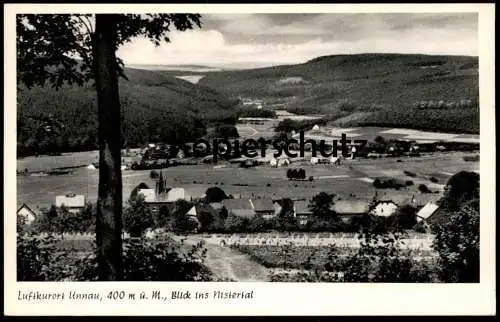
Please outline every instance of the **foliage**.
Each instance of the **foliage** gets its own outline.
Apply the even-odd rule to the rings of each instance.
[[[271,99],[278,98],[282,104],[286,104],[290,112],[297,112],[301,114],[320,114],[330,116],[346,127],[360,125],[414,128],[438,131],[449,131],[479,133],[479,86],[477,68],[472,67],[466,70],[460,70],[461,66],[477,66],[478,57],[440,56],[391,54],[360,54],[356,55],[338,55],[319,57],[303,64],[263,68],[255,70],[229,71],[209,73],[199,83],[233,96],[242,95],[253,97],[257,96]],[[277,78],[302,77],[304,82],[277,85]],[[438,68],[424,68],[418,63],[437,60],[444,61]],[[413,105],[422,101],[447,102],[443,104],[427,104],[423,107]],[[342,103],[346,101],[357,108],[343,111]],[[289,98],[293,96],[293,103]]]
[[[258,109],[254,107],[240,107],[237,109],[238,115],[239,117],[250,118],[276,118],[276,112],[273,110],[267,109],[261,108],[263,109]]]
[[[174,240],[161,238],[151,240],[143,238],[134,238],[124,241],[123,253],[125,281],[210,281],[213,277],[211,271],[205,266],[206,250],[201,243],[191,247],[187,252],[183,252]],[[56,239],[50,235],[46,237],[18,235],[17,266],[18,281],[97,281],[97,263],[94,251],[76,252],[69,250],[58,250]],[[95,244],[91,250],[95,250]]]
[[[422,193],[432,193],[432,191],[427,187],[428,186],[424,184],[420,184],[418,187],[418,190]]]
[[[440,273],[441,279],[447,282],[479,282],[479,272],[480,267],[479,262],[480,257],[479,248],[479,200],[475,199],[463,204],[458,211],[450,213],[435,229],[435,237],[433,247],[439,255]]]
[[[398,208],[394,214],[389,217],[392,221],[392,226],[399,230],[406,229],[412,229],[417,223],[416,212],[417,214],[417,209],[411,205],[403,205]]]
[[[149,189],[149,186],[143,182],[142,182],[139,184],[132,190],[129,198],[133,199],[136,198],[139,191],[140,190],[145,189]]]
[[[469,162],[478,162],[480,157],[479,155],[471,155],[467,156],[464,156],[463,159],[464,161]]]
[[[207,228],[212,226],[215,221],[215,219],[214,215],[207,211],[202,211],[198,216],[198,220],[200,221],[201,227],[204,230],[208,230]]]
[[[228,199],[228,197],[224,191],[221,188],[217,187],[208,187],[205,193],[205,200],[210,203],[216,202],[220,202],[225,199]]]
[[[70,212],[65,206],[57,208],[54,204],[47,210],[42,211],[40,215],[36,217],[32,224],[27,229],[32,232],[41,233],[83,233],[93,231],[95,227],[96,212],[95,205],[90,204],[86,204],[82,210],[78,212]]]
[[[141,194],[136,197],[136,198],[128,200],[128,204],[126,208],[125,208],[123,221],[125,230],[130,233],[130,235],[134,237],[138,237],[142,236],[147,229],[153,227],[154,223],[153,213],[150,208],[146,203],[143,195]]]
[[[100,155],[98,203],[96,221],[96,238],[98,245],[99,279],[104,280],[123,280],[121,245],[122,209],[122,193],[120,149],[124,144],[122,136],[122,122],[118,79],[119,75],[124,76],[121,62],[116,56],[117,48],[138,36],[144,36],[159,46],[160,40],[169,41],[167,34],[172,28],[181,31],[192,29],[195,25],[200,26],[200,16],[196,14],[95,14],[95,30],[92,30],[91,15],[16,14],[17,84],[21,83],[29,88],[35,85],[44,86],[47,81],[57,90],[65,83],[82,85],[93,77],[94,81],[97,93],[99,126],[98,135]],[[73,117],[68,124],[75,124]]]
[[[40,281],[49,280],[51,271],[49,265],[52,261],[52,255],[55,251],[54,240],[52,236],[43,237],[29,236],[22,234],[18,234],[17,239],[17,281]]]
[[[92,63],[91,36],[93,32],[89,15],[21,15],[17,15],[18,41],[18,115],[18,154],[23,155],[61,151],[76,151],[97,149],[97,111],[94,84],[90,81],[93,76]],[[205,134],[207,125],[215,121],[234,125],[236,117],[234,108],[236,101],[228,99],[213,90],[181,80],[158,71],[149,71],[124,68],[118,59],[117,66],[121,75],[126,76],[120,83],[120,102],[123,112],[121,128],[123,145],[137,147],[149,142],[165,141],[174,142],[199,138]],[[118,45],[135,36],[165,35],[171,29],[187,30],[200,22],[197,15],[153,15],[144,16],[136,15],[119,15],[118,28],[119,37]],[[58,48],[56,55],[46,56],[46,52],[56,53],[52,48]],[[52,90],[51,85],[62,91]],[[166,128],[162,124],[171,125]]]
[[[159,176],[159,173],[155,170],[151,170],[150,173],[150,179],[154,180],[154,181],[158,180]]]
[[[430,257],[418,258],[416,251],[404,249],[402,234],[386,234],[368,234],[360,235],[360,248],[356,249],[341,248],[335,245],[323,246],[298,246],[287,243],[280,245],[240,245],[232,246],[239,251],[249,255],[252,259],[269,268],[277,268],[301,270],[293,273],[285,271],[274,275],[271,280],[279,282],[291,281],[296,282],[417,282],[434,282],[439,281],[434,271],[435,267]]]
[[[473,172],[461,171],[451,177],[448,181],[445,187],[445,192],[443,197],[440,201],[440,205],[446,209],[450,211],[455,211],[459,209],[461,204],[469,200],[475,199],[479,199],[479,174]]]
[[[373,183],[373,186],[378,189],[394,189],[398,190],[407,186],[406,182],[393,178],[386,179],[376,178]]]
[[[434,183],[438,183],[439,181],[440,180],[435,177],[430,177],[429,180],[430,181]]]
[[[298,169],[288,169],[286,173],[288,179],[291,180],[302,180],[306,179],[306,173],[304,169],[302,168]]]
[[[293,217],[294,215],[294,205],[293,201],[289,198],[283,198],[281,202],[281,208],[279,214],[278,212],[278,217]]]
[[[250,232],[261,232],[266,230],[266,222],[262,217],[257,215],[258,216],[255,216],[249,220],[247,226],[247,230]]]
[[[331,209],[334,203],[333,199],[334,199],[335,195],[322,192],[312,198],[309,206],[314,216],[328,218],[332,216],[333,212]]]
[[[199,228],[199,224],[198,223],[195,219],[186,215],[184,216],[179,216],[175,218],[174,225],[174,231],[179,232],[191,232],[195,231]]]
[[[360,235],[361,242],[360,247],[355,253],[343,260],[338,257],[335,253],[331,256],[332,260],[325,265],[325,269],[342,273],[339,281],[348,282],[430,282],[434,279],[428,267],[424,264],[415,260],[411,250],[403,250],[402,238],[401,234],[396,233],[394,234],[370,234]]]
[[[405,170],[404,173],[406,175],[410,177],[415,177],[417,176],[416,173],[409,171]]]
[[[224,228],[226,232],[242,232],[246,230],[248,226],[248,219],[240,217],[230,213],[226,219],[224,224]]]

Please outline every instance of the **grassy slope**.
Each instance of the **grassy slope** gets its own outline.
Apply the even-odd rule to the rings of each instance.
[[[198,82],[234,97],[238,95],[271,99],[292,100],[286,106],[290,111],[302,113],[317,113],[344,116],[354,112],[368,112],[361,117],[350,120],[346,125],[359,125],[376,123],[397,126],[414,127],[426,129],[477,132],[479,128],[479,110],[477,106],[441,108],[427,107],[418,109],[413,107],[416,102],[435,100],[458,102],[462,100],[477,101],[479,91],[478,78],[478,57],[456,56],[437,56],[390,54],[361,54],[359,55],[342,55],[321,57],[302,64],[247,70],[208,73]],[[347,101],[356,107],[344,113],[339,113],[342,109],[341,105]],[[441,122],[451,115],[452,122]]]

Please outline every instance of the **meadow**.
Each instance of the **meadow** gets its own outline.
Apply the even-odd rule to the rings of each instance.
[[[408,199],[413,194],[419,194],[417,187],[419,183],[424,183],[440,193],[447,179],[460,170],[479,171],[479,161],[464,161],[465,153],[455,152],[453,153],[442,153],[412,158],[397,158],[347,160],[341,166],[321,165],[313,165],[306,161],[292,163],[289,167],[305,169],[307,178],[313,175],[314,181],[291,181],[286,178],[286,168],[274,168],[267,165],[253,168],[241,168],[234,164],[225,164],[213,165],[207,164],[171,167],[163,170],[163,175],[170,187],[184,187],[192,197],[201,196],[208,187],[218,186],[228,194],[241,197],[296,198],[309,198],[321,192],[335,193],[342,198],[356,197],[366,199],[372,198],[376,191],[371,181],[378,177],[392,177],[404,180],[412,180],[414,185],[398,190],[378,189],[378,195],[396,199]],[[50,206],[55,200],[55,196],[72,192],[85,195],[89,201],[93,202],[97,199],[98,170],[83,168],[74,169],[73,173],[65,175],[39,177],[30,175],[17,177],[17,207],[25,203],[33,208]],[[149,170],[139,171],[123,171],[123,192],[124,202],[128,199],[130,192],[142,181],[152,188],[156,183],[151,179]],[[48,157],[45,166],[70,166],[69,156]],[[33,160],[18,160],[18,168],[25,166]],[[78,152],[75,164],[85,159],[84,154]],[[416,177],[408,177],[404,171],[414,172]],[[438,179],[437,184],[429,181],[430,176]],[[87,158],[92,159],[93,155],[88,153]],[[49,161],[51,157],[59,161]],[[433,194],[424,197],[433,198]]]

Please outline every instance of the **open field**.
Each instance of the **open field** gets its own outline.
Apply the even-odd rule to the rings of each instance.
[[[228,194],[239,195],[243,197],[261,197],[278,198],[282,197],[301,198],[310,198],[320,192],[330,192],[342,197],[352,197],[351,194],[364,199],[372,198],[376,190],[370,181],[378,177],[393,177],[404,180],[412,180],[415,185],[398,190],[378,190],[378,195],[385,198],[404,199],[410,198],[412,194],[419,194],[417,187],[419,183],[424,183],[439,193],[449,177],[460,170],[479,171],[479,162],[466,162],[462,158],[466,153],[456,153],[435,154],[414,158],[390,158],[370,160],[362,159],[346,162],[340,166],[320,165],[312,165],[307,162],[291,163],[290,168],[304,168],[306,175],[318,178],[313,181],[289,181],[286,177],[286,168],[274,168],[267,166],[245,169],[235,165],[217,166],[212,165],[182,166],[168,168],[163,170],[168,186],[184,187],[192,197],[201,196],[208,187],[219,186]],[[88,200],[93,202],[97,199],[98,171],[79,167],[73,173],[65,175],[37,177],[33,176],[17,176],[17,207],[25,203],[34,208],[49,205],[54,202],[56,196],[72,192],[86,195]],[[142,171],[123,171],[123,193],[125,202],[133,188],[142,182],[153,188],[155,184],[149,177],[150,170]],[[64,161],[65,166],[71,166],[70,158],[54,157]],[[413,171],[417,177],[407,177],[403,171]],[[433,186],[429,180],[432,175],[439,181]],[[79,153],[77,163],[83,157]],[[18,159],[18,164],[26,161]],[[51,165],[56,163],[46,161]]]

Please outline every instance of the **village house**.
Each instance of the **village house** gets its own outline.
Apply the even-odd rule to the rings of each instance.
[[[294,215],[297,221],[298,225],[303,226],[307,225],[308,221],[309,221],[311,216],[312,216],[312,212],[309,207],[309,201],[307,200],[297,200],[295,201],[294,202]]]
[[[256,213],[252,204],[251,199],[247,198],[243,198],[239,199],[226,199],[222,201],[223,206],[228,210],[228,214],[232,214],[238,217],[249,219],[255,217]]]
[[[367,201],[356,199],[352,199],[350,200],[337,200],[331,208],[331,210],[335,212],[343,222],[347,223],[351,222],[354,217],[358,217],[366,215],[369,213],[369,204]]]
[[[276,212],[278,208],[280,211],[279,205],[275,205],[275,204],[271,199],[267,199],[259,198],[257,199],[250,199],[251,204],[252,203],[255,213],[265,219],[271,219],[275,217],[278,213]]]
[[[398,207],[398,206],[394,201],[390,200],[377,200],[373,208],[370,212],[371,215],[382,217],[388,217],[392,215],[397,211]]]
[[[55,202],[55,206],[59,208],[59,207],[63,207],[67,208],[69,212],[73,213],[77,213],[81,211],[85,206],[85,196],[83,195],[77,195],[73,193],[68,193],[70,194],[60,196],[56,196]]]
[[[185,214],[187,218],[195,223],[196,223],[197,227],[196,229],[200,229],[201,228],[201,224],[198,218],[199,213],[197,208],[195,205],[188,210],[186,214]]]
[[[31,209],[28,205],[24,204],[17,210],[17,215],[23,218],[24,219],[24,223],[27,225],[31,224],[36,218],[37,217],[37,213]]]

